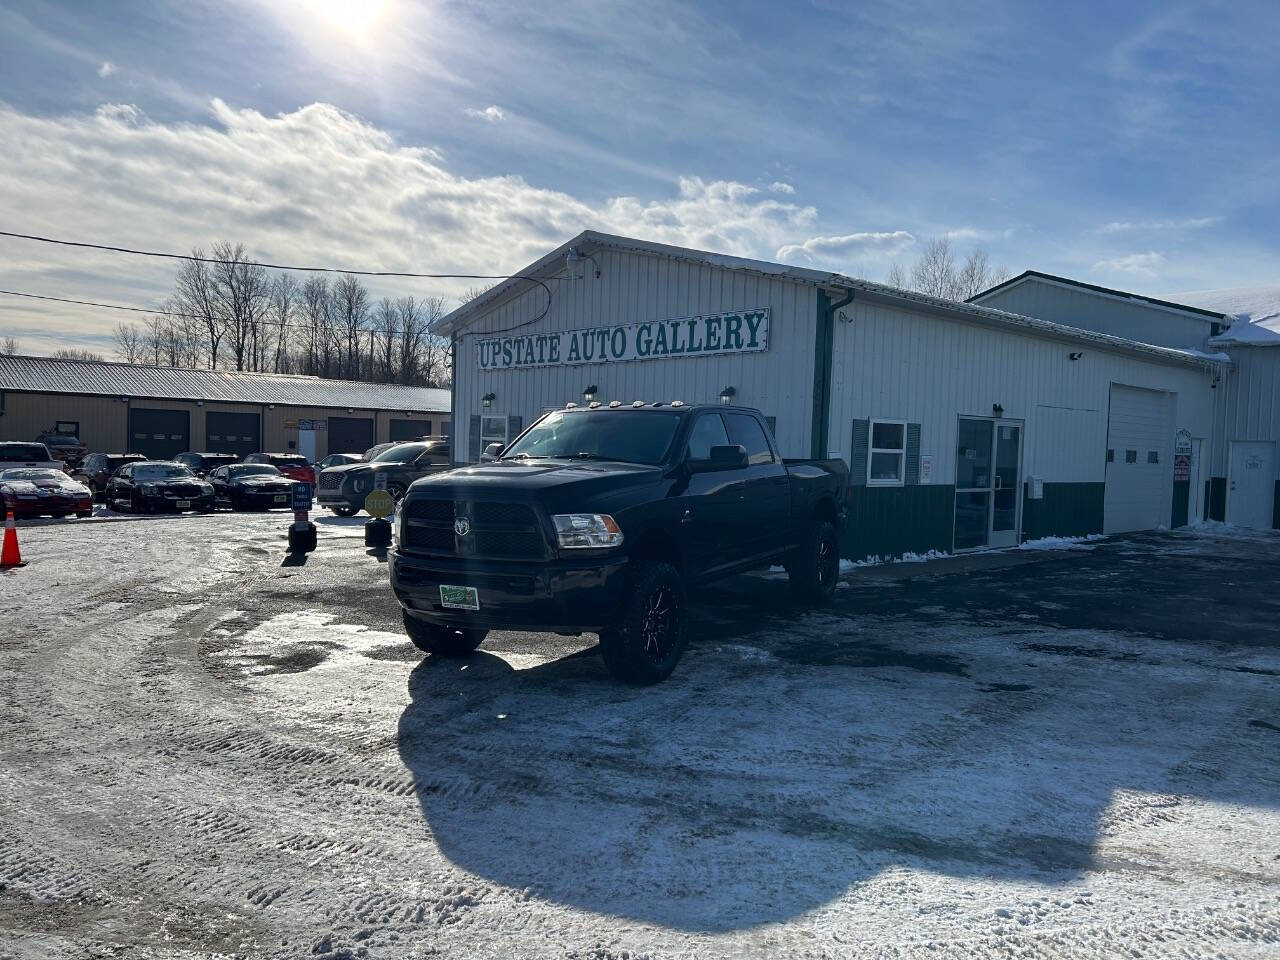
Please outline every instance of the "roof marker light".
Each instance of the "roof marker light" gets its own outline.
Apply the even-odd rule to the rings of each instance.
[[[566,409],[573,409],[577,408],[578,404],[574,402],[568,402],[565,406]]]
[[[673,400],[670,405],[674,408],[684,407],[684,402],[680,400]]]
[[[640,408],[646,405],[645,404],[644,401],[639,400],[635,400],[632,404],[632,408]]]
[[[598,401],[592,401],[589,405],[589,409],[598,409],[602,404]]]
[[[621,407],[621,402],[617,400],[613,400],[615,401],[610,401],[609,406],[610,409],[615,409]]]

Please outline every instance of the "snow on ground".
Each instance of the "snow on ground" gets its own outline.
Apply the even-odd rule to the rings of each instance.
[[[1066,550],[1092,550],[1090,543],[1104,539],[1103,535],[1093,534],[1085,536],[1067,537],[1051,536],[1022,542],[1017,549],[1033,551]]]
[[[0,813],[0,953],[22,957],[136,956],[573,958],[1267,956],[1280,941],[1278,642],[1257,625],[1276,622],[1275,583],[1227,606],[1220,598],[1280,542],[1272,535],[1209,528],[1040,556],[1012,554],[1020,565],[971,577],[853,583],[822,612],[791,607],[785,585],[760,580],[700,597],[689,655],[666,684],[638,690],[612,682],[585,640],[499,632],[467,661],[424,660],[404,639],[381,565],[352,537],[331,536],[301,567],[282,567],[282,515],[224,516],[24,529],[30,567],[0,576]],[[1181,576],[1184,603],[1169,622],[1161,590]],[[1241,642],[1222,642],[1225,621]]]

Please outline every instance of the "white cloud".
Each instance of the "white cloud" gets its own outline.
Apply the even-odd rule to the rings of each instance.
[[[1095,269],[1149,276],[1154,276],[1157,269],[1165,263],[1165,258],[1160,252],[1151,251],[1142,253],[1133,253],[1115,258],[1098,261],[1093,265]]]
[[[768,188],[771,192],[789,195],[794,195],[795,191],[794,186],[789,183],[781,181],[774,181]]]
[[[402,143],[364,120],[324,103],[273,116],[214,101],[208,123],[161,123],[128,104],[108,104],[93,113],[39,118],[0,104],[0,141],[25,144],[22,151],[0,152],[0,209],[25,212],[18,230],[156,250],[183,251],[221,239],[244,242],[252,255],[268,261],[398,271],[503,274],[515,271],[587,227],[753,258],[767,256],[790,237],[812,230],[817,212],[743,183],[682,178],[675,193],[656,197],[613,197],[596,203],[533,185],[517,175],[466,178],[450,170],[438,151]],[[17,290],[149,306],[171,293],[173,264],[0,238],[6,283]],[[71,342],[101,345],[119,316],[80,308],[6,302],[0,306],[0,326],[7,332],[39,327],[67,333]],[[476,281],[419,281],[369,280],[372,295],[455,295]]]
[[[481,119],[491,123],[495,123],[504,120],[507,114],[498,105],[491,105],[483,109],[466,108],[464,112],[469,116],[477,119]]]
[[[109,77],[115,73],[117,68],[110,61],[103,61],[97,71],[99,77],[104,79]]]
[[[802,242],[785,244],[777,250],[777,258],[788,262],[800,261],[817,264],[827,264],[844,265],[855,259],[885,259],[900,255],[915,243],[915,236],[904,230],[888,232],[863,232],[837,236],[816,236]]]
[[[1220,216],[1148,221],[1118,221],[1107,223],[1098,229],[1104,234],[1114,234],[1138,231],[1167,231],[1204,229],[1222,222],[1225,217]]]

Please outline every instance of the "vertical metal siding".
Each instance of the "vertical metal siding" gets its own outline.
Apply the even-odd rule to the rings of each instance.
[[[954,480],[957,419],[963,415],[991,418],[993,403],[1002,405],[1004,417],[1026,421],[1023,473],[1051,480],[1104,482],[1108,398],[1111,382],[1176,393],[1175,427],[1185,427],[1196,437],[1212,438],[1212,392],[1208,373],[1194,368],[1145,360],[1097,349],[854,300],[845,310],[853,322],[837,324],[829,449],[832,455],[849,459],[852,420],[883,417],[922,423],[922,455],[934,457],[932,483],[949,484]],[[1076,431],[1063,436],[1064,421],[1052,418],[1042,424],[1040,411],[1047,406],[1075,411]],[[1069,476],[1055,476],[1066,457],[1075,465]],[[1083,349],[1084,357],[1071,362],[1069,353]]]
[[[1209,318],[1200,319],[1137,301],[1120,301],[1096,292],[1057,285],[1032,278],[982,299],[981,305],[1152,344],[1182,348],[1204,348],[1212,328]]]
[[[1267,440],[1280,442],[1280,347],[1250,347],[1233,345],[1227,348],[1236,366],[1218,393],[1222,393],[1223,440]],[[1226,465],[1222,450],[1218,450],[1215,475],[1224,476]]]
[[[497,395],[489,414],[523,417],[526,425],[546,409],[580,401],[584,386],[596,384],[599,400],[715,402],[724,386],[735,386],[737,403],[757,407],[777,420],[777,438],[784,456],[806,456],[809,448],[817,290],[794,282],[661,257],[617,251],[596,252],[602,276],[596,279],[592,262],[586,261],[582,279],[550,282],[555,295],[548,317],[510,334],[533,334],[680,317],[767,306],[771,308],[769,347],[764,353],[479,371],[475,344],[488,334],[529,321],[545,307],[545,294],[538,288],[500,305],[460,336],[455,373],[457,381],[455,423],[467,424],[471,415],[481,412],[480,398],[489,391]],[[455,459],[465,459],[465,442],[455,443]]]

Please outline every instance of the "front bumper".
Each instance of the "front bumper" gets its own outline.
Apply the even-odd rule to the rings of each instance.
[[[625,590],[626,556],[600,554],[532,562],[483,561],[456,557],[406,554],[394,549],[389,555],[390,580],[396,598],[407,613],[426,622],[461,628],[528,630],[565,633],[597,632],[615,618]],[[476,587],[479,601],[479,611],[444,608],[440,601],[440,584]]]
[[[182,512],[186,510],[195,510],[205,512],[214,510],[214,498],[213,494],[182,498],[159,494],[149,494],[141,497],[142,505],[148,510],[157,512],[166,511]],[[187,502],[191,505],[187,507],[178,507],[179,502]]]
[[[233,505],[268,509],[273,508],[292,509],[292,495],[288,492],[281,493],[277,492],[241,490],[231,496]]]

